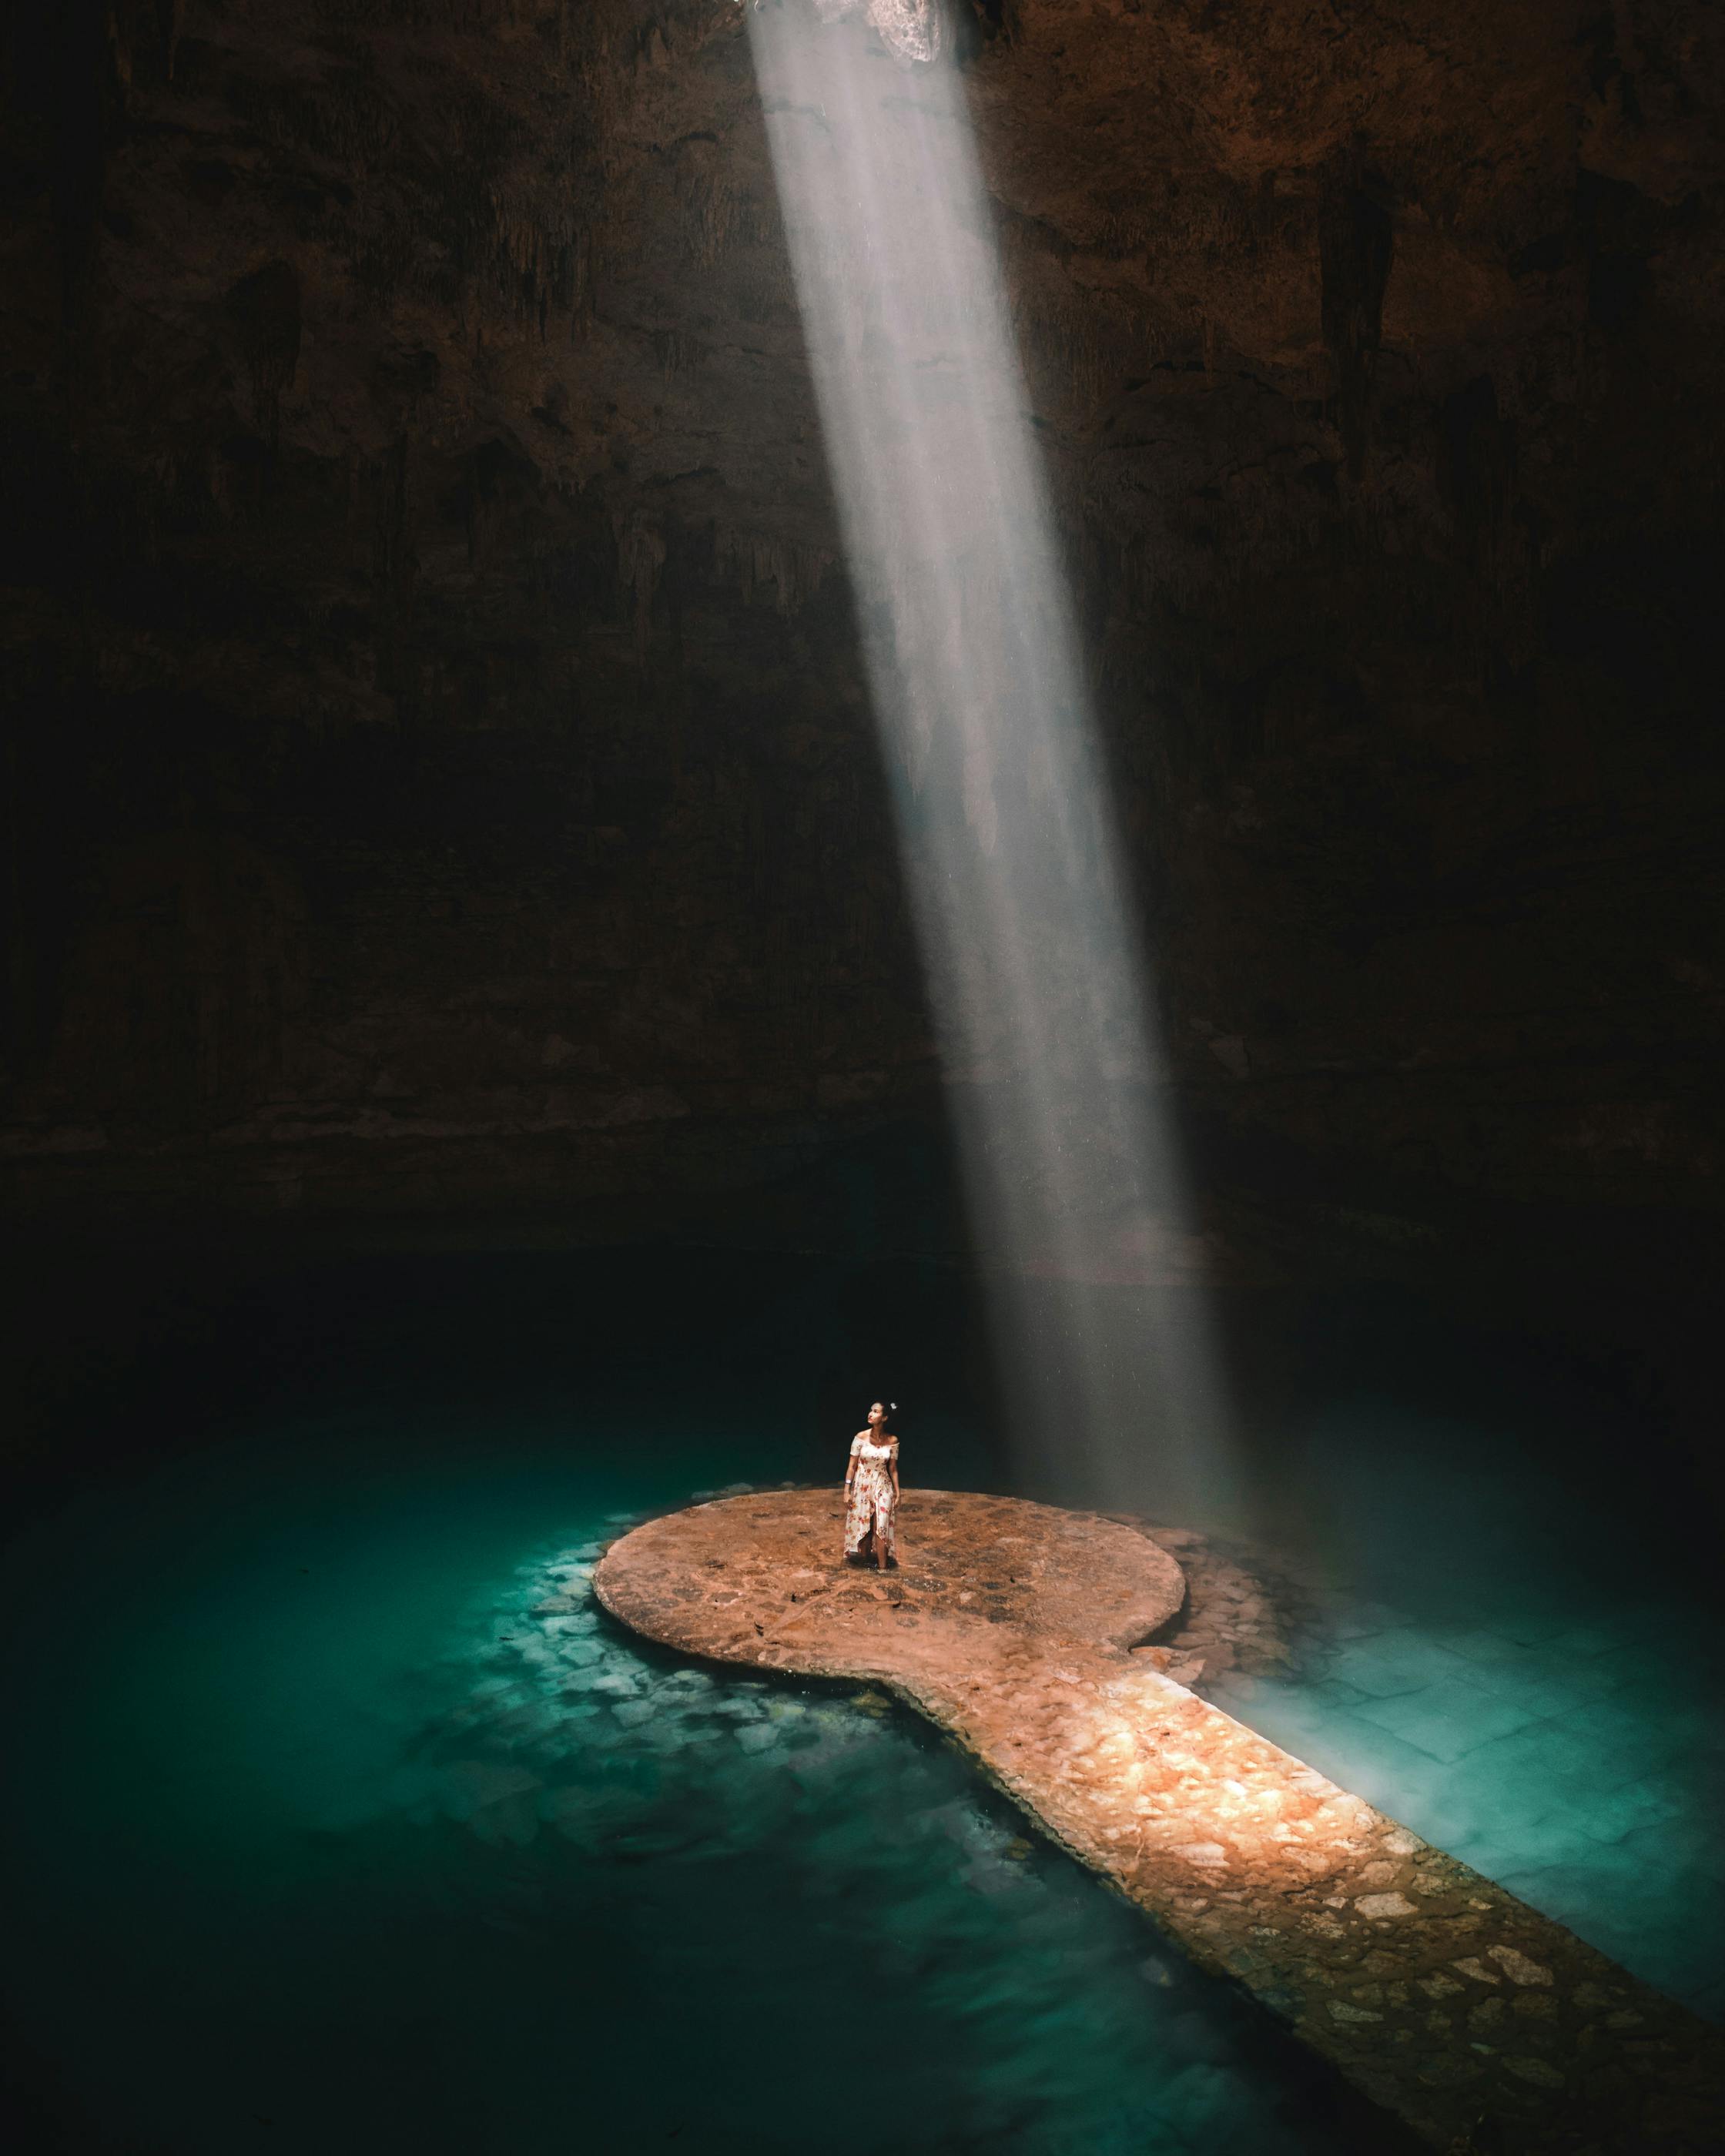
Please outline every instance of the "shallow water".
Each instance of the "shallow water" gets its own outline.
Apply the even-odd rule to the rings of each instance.
[[[675,1460],[619,1475],[491,1442],[418,1475],[398,1455],[379,1470],[357,1432],[299,1429],[144,1477],[61,1515],[13,1567],[12,1588],[33,1610],[12,1683],[23,1771],[12,1788],[5,1836],[23,1890],[8,1973],[43,2078],[82,2091],[80,2130],[96,2147],[536,2149],[572,2145],[874,2148],[886,2131],[908,2148],[1304,2150],[1333,2145],[1315,2094],[1251,2013],[1184,1969],[1137,1917],[1021,1828],[955,1753],[876,1695],[728,1679],[632,1645],[595,1609],[587,1584],[599,1543],[635,1507],[681,1498]]]
[[[599,2146],[1016,2151],[1335,2151],[1387,2145],[1260,2015],[1183,1964],[1141,1917],[1043,1843],[915,1717],[867,1694],[694,1671],[618,1633],[586,1591],[592,1555],[630,1518],[716,1485],[807,1478],[879,1341],[921,1378],[917,1480],[1012,1486],[958,1369],[968,1351],[952,1283],[896,1275],[884,1299],[836,1267],[691,1260],[455,1269],[456,1288],[391,1263],[311,1289],[266,1283],[75,1402],[66,1415],[67,1462],[5,1563],[10,1774],[0,1845],[12,1916],[3,1956],[29,2147],[186,2155],[311,2143],[328,2150],[521,2151]],[[1532,1468],[1476,1470],[1461,1424],[1384,1398],[1364,1410],[1320,1373],[1263,1484],[1276,1522],[1331,1578],[1320,1657],[1295,1681],[1238,1689],[1236,1712],[1708,2011],[1719,2002],[1718,1727],[1700,1620],[1656,1560],[1601,1577],[1624,1527]]]
[[[1224,1681],[1214,1691],[1217,1703],[1562,1922],[1655,1986],[1712,2019],[1725,2018],[1725,1628],[1684,1575],[1679,1534],[1661,1545],[1627,1493],[1615,1511],[1594,1512],[1539,1471],[1481,1458],[1477,1433],[1450,1423],[1424,1424],[1382,1401],[1334,1417],[1322,1450],[1357,1507],[1352,1563],[1332,1570],[1315,1637],[1291,1676]],[[1398,1480],[1365,1469],[1397,1422],[1418,1440],[1419,1503],[1394,1503]]]

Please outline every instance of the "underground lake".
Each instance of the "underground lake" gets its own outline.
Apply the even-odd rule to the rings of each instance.
[[[348,1259],[178,1281],[83,1277],[55,1346],[83,1332],[85,1379],[44,1405],[4,1567],[9,1746],[3,1852],[14,2145],[74,2151],[657,2148],[1076,2152],[1394,2150],[1406,2144],[1240,1993],[1193,1969],[1142,1916],[1049,1844],[932,1729],[868,1686],[778,1679],[687,1661],[623,1632],[588,1591],[603,1547],[638,1520],[720,1490],[839,1480],[851,1429],[886,1375],[901,1395],[906,1483],[1011,1491],[1024,1477],[992,1434],[974,1282],[946,1267],[641,1250],[590,1255]],[[1718,1639],[1671,1460],[1625,1491],[1608,1471],[1635,1407],[1560,1361],[1517,1357],[1418,1312],[1276,1313],[1252,1519],[1194,1519],[1240,1579],[1234,1644],[1196,1683],[1231,1712],[1713,2020],[1724,2016],[1725,1839],[1719,1832]]]

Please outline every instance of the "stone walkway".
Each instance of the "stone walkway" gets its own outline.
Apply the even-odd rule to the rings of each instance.
[[[597,1570],[594,1589],[611,1613],[645,1635],[692,1654],[809,1675],[860,1678],[887,1686],[954,1736],[1052,1837],[1138,1902],[1201,1965],[1232,1974],[1370,2097],[1439,2148],[1526,2156],[1697,2156],[1725,2148],[1725,2038],[1552,1922],[1235,1720],[1129,1650],[1179,1609],[1185,1584],[1171,1556],[1129,1525],[1009,1499],[907,1491],[900,1517],[903,1570],[880,1577],[837,1563],[840,1507],[836,1490],[735,1496],[650,1522],[614,1543]]]
[[[1418,1597],[1425,1614],[1373,1600],[1289,1556],[1219,1542],[1137,1515],[1117,1514],[1175,1554],[1187,1576],[1188,1601],[1148,1654],[1171,1676],[1587,1939],[1658,1989],[1715,2023],[1725,2023],[1725,1634],[1717,1619],[1671,1596],[1655,1601],[1614,1577],[1604,1598],[1574,1581],[1474,1563],[1467,1580],[1447,1568],[1435,1609],[1429,1579]]]
[[[1707,2018],[1725,2020],[1725,1768],[1718,1693],[1719,1646],[1687,1612],[1635,1606],[1615,1594],[1609,1615],[1584,1625],[1574,1602],[1543,1601],[1509,1582],[1494,1604],[1486,1594],[1465,1621],[1425,1621],[1369,1603],[1330,1598],[1323,1625],[1297,1640],[1289,1668],[1232,1669],[1200,1681],[1204,1696],[1558,1919]]]

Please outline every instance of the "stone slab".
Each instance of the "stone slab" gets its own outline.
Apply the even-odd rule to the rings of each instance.
[[[901,1571],[855,1572],[839,1562],[841,1505],[837,1490],[737,1496],[649,1522],[612,1545],[593,1581],[604,1607],[643,1635],[692,1654],[789,1672],[855,1678],[888,1686],[955,1738],[1051,1837],[1143,1907],[1202,1966],[1232,1975],[1369,2097],[1438,2148],[1589,2156],[1711,2156],[1725,2146],[1725,2037],[1508,1893],[1164,1675],[1132,1648],[1178,1610],[1184,1587],[1173,1559],[1127,1524],[1013,1499],[906,1490],[900,1514]]]

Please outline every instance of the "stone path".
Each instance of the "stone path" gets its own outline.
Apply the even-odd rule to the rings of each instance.
[[[1582,1936],[1651,1985],[1717,2024],[1725,2017],[1725,1624],[1688,1601],[1639,1596],[1615,1576],[1601,1599],[1531,1572],[1473,1563],[1467,1576],[1446,1568],[1436,1609],[1428,1579],[1420,1616],[1363,1595],[1288,1554],[1222,1543],[1135,1514],[1110,1514],[1138,1527],[1177,1558],[1187,1576],[1187,1604],[1147,1652],[1168,1674]]]
[[[1514,1580],[1486,1584],[1466,1619],[1424,1620],[1370,1603],[1327,1596],[1323,1624],[1296,1640],[1289,1666],[1236,1667],[1199,1680],[1204,1696],[1558,1919],[1707,2018],[1725,2020],[1725,1753],[1718,1679],[1722,1645],[1692,1611],[1635,1605],[1614,1590],[1609,1613],[1590,1623],[1573,1601],[1541,1600]]]
[[[1197,1696],[1130,1649],[1178,1610],[1185,1584],[1169,1554],[1128,1525],[1009,1499],[906,1491],[900,1519],[903,1570],[881,1576],[841,1566],[838,1491],[753,1494],[700,1506],[635,1529],[608,1551],[593,1583],[606,1609],[644,1635],[690,1653],[787,1671],[864,1679],[889,1686],[963,1743],[988,1774],[1079,1860],[1112,1880],[1204,1966],[1232,1974],[1372,2098],[1439,2148],[1528,2156],[1697,2156],[1725,2148],[1725,2038],[1546,1917]]]

